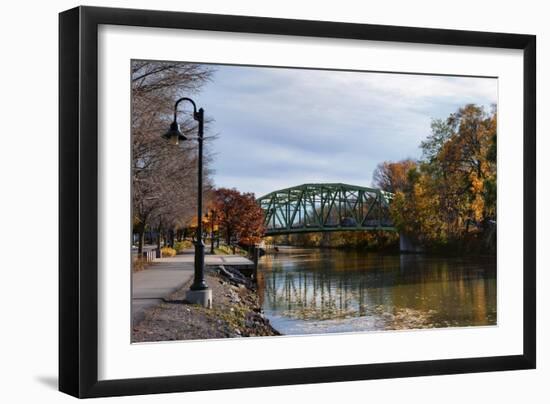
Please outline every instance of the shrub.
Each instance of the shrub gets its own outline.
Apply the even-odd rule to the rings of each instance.
[[[221,245],[215,249],[216,253],[219,254],[232,255],[233,253],[233,246]],[[246,256],[247,255],[247,251],[236,245],[235,250],[235,254],[240,255]]]
[[[183,240],[183,241],[174,243],[174,249],[175,249],[177,253],[181,253],[182,251],[186,249],[193,248],[193,244],[191,241],[187,240]]]
[[[176,254],[176,250],[172,248],[168,247],[164,247],[162,248],[161,249],[161,256],[164,257],[174,257]]]

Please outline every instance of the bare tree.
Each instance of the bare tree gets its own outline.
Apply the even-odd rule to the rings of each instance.
[[[179,147],[167,144],[160,136],[167,129],[172,118],[174,102],[178,97],[193,95],[209,80],[213,72],[208,66],[194,64],[167,62],[133,61],[131,66],[132,82],[132,188],[134,229],[139,235],[138,252],[142,251],[144,234],[147,226],[156,228],[173,229],[184,226],[191,219],[196,208],[197,162],[196,145],[192,142],[186,142]],[[191,137],[196,136],[196,125],[191,116],[182,112],[178,117],[183,133]],[[205,158],[204,181],[209,187],[210,181],[208,142],[205,142]]]
[[[396,162],[390,162],[386,161],[378,164],[373,174],[373,186],[392,193],[401,191],[405,191],[409,183],[409,174],[411,170],[415,170],[417,167],[417,163],[411,159],[408,159]]]

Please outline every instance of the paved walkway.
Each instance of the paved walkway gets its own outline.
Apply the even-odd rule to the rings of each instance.
[[[145,309],[161,303],[163,299],[180,288],[193,277],[194,271],[194,255],[192,250],[188,250],[184,254],[173,257],[157,259],[145,270],[138,272],[132,274],[132,313],[134,323],[142,320]],[[222,264],[236,266],[247,266],[254,264],[246,258],[241,256],[223,255],[205,255],[205,266],[217,266]]]

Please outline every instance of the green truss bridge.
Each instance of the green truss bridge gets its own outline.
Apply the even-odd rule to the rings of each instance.
[[[272,192],[257,199],[265,214],[264,221],[267,236],[274,235],[308,232],[383,230],[396,231],[389,215],[389,205],[393,198],[393,194],[382,190],[339,183],[325,183],[323,184],[305,184]]]

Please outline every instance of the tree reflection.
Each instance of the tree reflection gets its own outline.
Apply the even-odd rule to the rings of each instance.
[[[290,252],[264,256],[261,261],[258,279],[261,300],[265,313],[297,320],[315,321],[369,317],[377,318],[380,328],[401,328],[407,324],[437,327],[483,325],[496,324],[496,266],[494,260],[481,258],[475,259],[430,257],[418,255],[384,255],[354,251],[320,250],[291,250]],[[421,323],[409,321],[412,316],[424,316]]]

